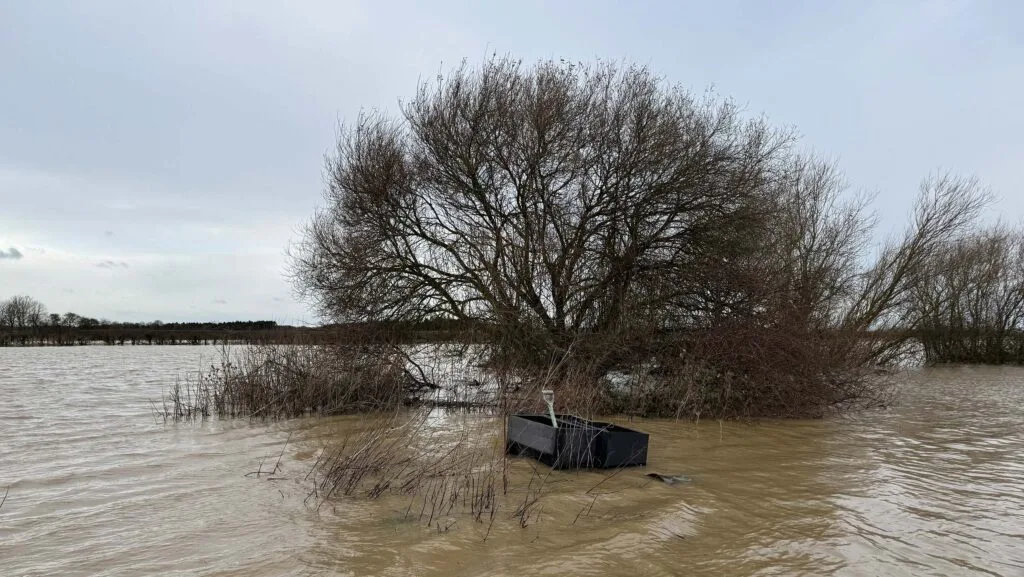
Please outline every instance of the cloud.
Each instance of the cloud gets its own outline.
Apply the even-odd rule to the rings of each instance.
[[[110,269],[115,268],[129,268],[129,264],[124,261],[105,260],[96,264],[97,267]]]
[[[213,303],[219,305],[226,305],[227,303],[227,301],[222,299],[217,299],[213,300]]]
[[[104,236],[109,237],[113,236],[114,234],[114,232],[110,230],[106,230],[105,232],[104,230]]]
[[[275,302],[282,303],[286,300],[280,297],[274,297],[271,299]]]
[[[7,250],[0,248],[0,260],[5,259],[10,259],[15,260],[22,259],[24,255],[15,247],[11,247]]]

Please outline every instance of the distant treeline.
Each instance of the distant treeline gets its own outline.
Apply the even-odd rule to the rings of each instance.
[[[301,327],[282,325],[270,320],[215,322],[119,322],[88,317],[69,312],[62,315],[48,312],[42,303],[28,296],[16,296],[0,302],[0,346],[65,346],[101,343],[112,345],[152,345],[258,343],[293,343],[392,341],[407,342],[437,342],[466,337],[474,331],[464,323],[448,320],[440,320],[417,323],[368,323],[338,324],[320,327]]]

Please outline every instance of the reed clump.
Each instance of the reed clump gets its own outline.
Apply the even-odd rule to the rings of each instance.
[[[325,504],[350,499],[376,500],[387,496],[405,499],[401,520],[418,523],[444,533],[464,521],[486,526],[485,540],[496,520],[511,520],[523,528],[539,520],[541,498],[549,484],[551,470],[533,466],[526,481],[520,475],[516,483],[510,479],[510,459],[505,452],[503,443],[490,442],[504,438],[493,431],[481,431],[472,426],[434,430],[428,424],[431,410],[397,413],[389,418],[375,420],[363,431],[349,438],[342,439],[324,449],[309,473],[314,486],[306,501],[318,509]],[[504,425],[502,420],[486,419],[487,426]]]
[[[219,362],[194,374],[179,378],[166,394],[156,412],[166,420],[195,420],[209,417],[279,419],[311,414],[329,415],[390,410],[405,404],[412,394],[425,385],[411,377],[401,356],[392,348],[376,345],[266,344],[222,349]]]

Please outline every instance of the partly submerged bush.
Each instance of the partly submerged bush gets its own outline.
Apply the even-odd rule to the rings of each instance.
[[[214,414],[221,417],[285,418],[307,414],[330,415],[388,410],[401,406],[421,384],[406,371],[404,359],[395,349],[376,345],[357,346],[327,345],[275,345],[222,348],[220,363],[178,381],[165,396],[161,413],[165,419],[186,420],[206,418]]]
[[[755,327],[733,323],[699,334],[664,340],[662,346],[648,350],[638,362],[636,350],[618,358],[613,354],[595,355],[585,347],[571,348],[562,357],[539,363],[486,364],[491,347],[359,345],[265,345],[224,349],[219,364],[175,382],[156,411],[166,419],[191,420],[213,417],[287,418],[306,414],[329,415],[391,411],[400,407],[478,408],[502,415],[545,411],[539,391],[554,389],[557,410],[589,417],[616,414],[683,419],[781,417],[817,417],[839,407],[885,405],[891,397],[891,382],[862,364],[839,364],[852,355],[847,348],[872,346],[866,339],[822,338],[776,327]],[[604,341],[603,350],[629,347],[618,342]]]

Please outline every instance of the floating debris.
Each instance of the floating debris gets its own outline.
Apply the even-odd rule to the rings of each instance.
[[[645,475],[648,477],[659,480],[669,485],[674,485],[684,483],[688,483],[692,481],[692,479],[684,475],[668,475],[652,472]]]

